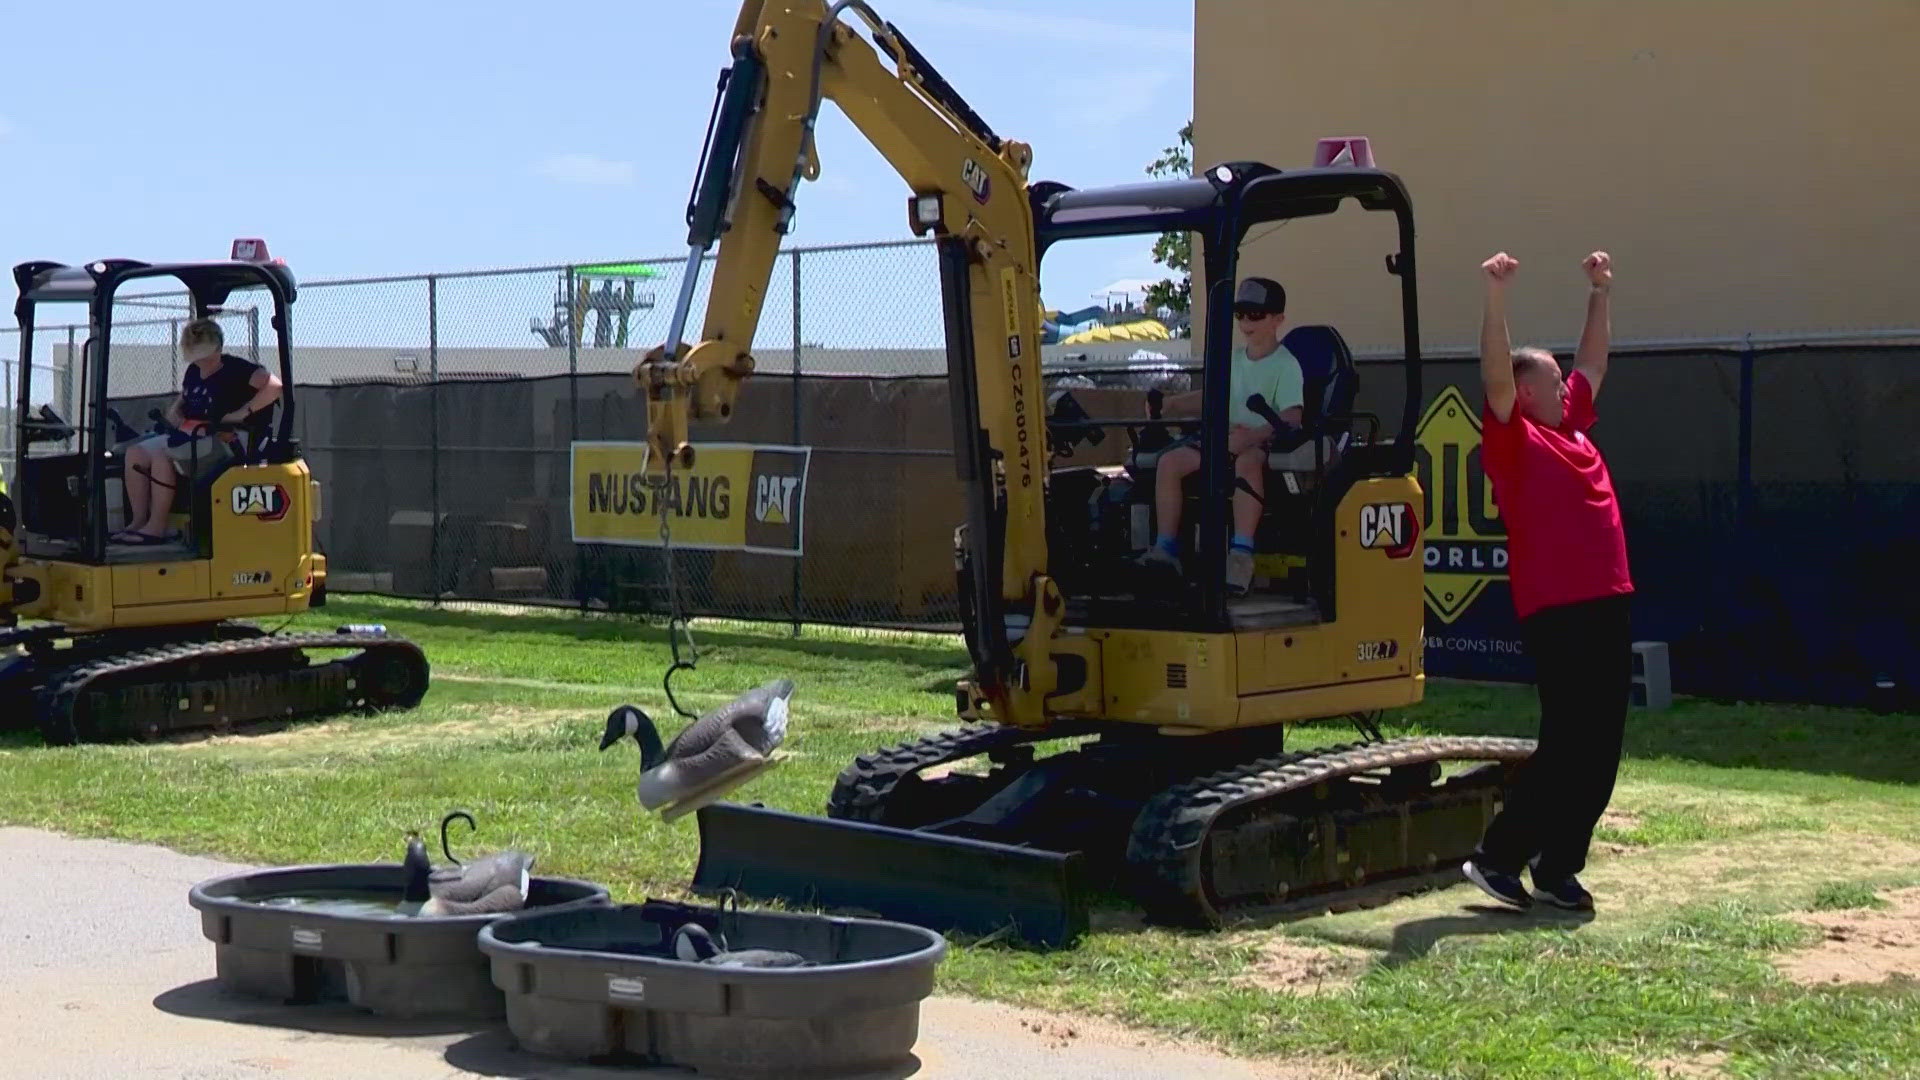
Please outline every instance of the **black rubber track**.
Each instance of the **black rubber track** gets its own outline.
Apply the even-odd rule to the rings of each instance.
[[[1375,903],[1460,877],[1457,865],[1402,865],[1364,882],[1318,879],[1281,881],[1277,875],[1259,900],[1222,908],[1221,891],[1211,879],[1206,843],[1218,837],[1217,822],[1232,811],[1299,808],[1298,822],[1320,813],[1309,800],[1319,785],[1385,769],[1409,769],[1456,760],[1516,764],[1532,754],[1534,741],[1515,738],[1464,736],[1407,738],[1353,744],[1264,758],[1169,788],[1148,802],[1136,819],[1127,849],[1137,895],[1154,921],[1199,927],[1218,927],[1232,914],[1267,915],[1303,910],[1345,910],[1364,897]],[[1454,784],[1450,793],[1497,792],[1502,776],[1495,771]],[[1406,801],[1390,800],[1370,813],[1386,818],[1400,814],[1406,802],[1450,792],[1445,785],[1421,790]],[[1454,839],[1470,844],[1488,815],[1480,814],[1477,826]],[[1272,829],[1256,815],[1250,823]]]
[[[1146,801],[1134,818],[1125,845],[1129,889],[1153,922],[1214,929],[1233,917],[1344,910],[1387,903],[1396,897],[1461,880],[1457,863],[1446,862],[1472,842],[1494,808],[1507,771],[1534,751],[1531,739],[1452,736],[1369,741],[1303,752],[1260,756],[1238,765],[1173,783]],[[1348,811],[1346,822],[1367,821],[1410,829],[1408,810],[1428,806],[1445,860],[1437,858],[1432,842],[1419,853],[1409,851],[1407,865],[1378,867],[1358,881],[1326,877],[1286,877],[1287,869],[1275,861],[1272,880],[1241,890],[1248,897],[1230,902],[1212,878],[1208,844],[1239,828],[1281,830],[1297,825],[1304,836],[1329,812],[1312,801],[1325,785],[1387,771],[1415,775],[1446,762],[1492,762],[1492,767],[1429,785],[1421,780],[1390,795],[1371,795],[1372,808]],[[913,828],[915,813],[897,804],[903,781],[928,768],[1095,730],[1090,724],[1031,731],[987,722],[939,733],[860,756],[841,773],[828,800],[828,817]]]
[[[32,694],[36,725],[49,745],[151,738],[168,733],[225,729],[261,721],[289,721],[418,705],[427,689],[431,672],[420,647],[404,639],[377,633],[318,632],[183,642],[99,656],[44,672]],[[350,650],[352,655],[314,663],[308,651]]]

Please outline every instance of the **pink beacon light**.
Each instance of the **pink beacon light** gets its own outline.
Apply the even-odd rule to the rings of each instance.
[[[256,238],[240,238],[233,241],[231,251],[231,260],[244,262],[284,264],[284,260],[271,258],[265,240]]]
[[[1375,164],[1368,137],[1362,136],[1320,138],[1317,143],[1313,167],[1343,167],[1374,168]]]

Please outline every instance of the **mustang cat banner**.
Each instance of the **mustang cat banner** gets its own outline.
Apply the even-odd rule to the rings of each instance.
[[[661,547],[661,513],[668,513],[672,545],[693,549],[730,550],[797,557],[803,554],[803,514],[811,447],[733,443],[698,443],[692,469],[674,468],[670,487],[645,472],[646,443],[639,441],[577,441],[572,443],[571,512],[573,542],[648,547]]]

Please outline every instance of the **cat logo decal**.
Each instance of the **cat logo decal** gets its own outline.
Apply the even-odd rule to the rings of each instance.
[[[232,489],[230,505],[235,516],[251,516],[263,521],[279,521],[286,516],[290,502],[286,489],[277,484],[239,484]]]

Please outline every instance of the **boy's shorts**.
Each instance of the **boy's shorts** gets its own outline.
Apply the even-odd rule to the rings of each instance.
[[[182,441],[176,445],[170,443],[168,436],[156,434],[136,444],[163,451],[173,463],[178,474],[190,484],[196,483],[234,456],[232,448],[223,440],[207,436],[202,436]]]

